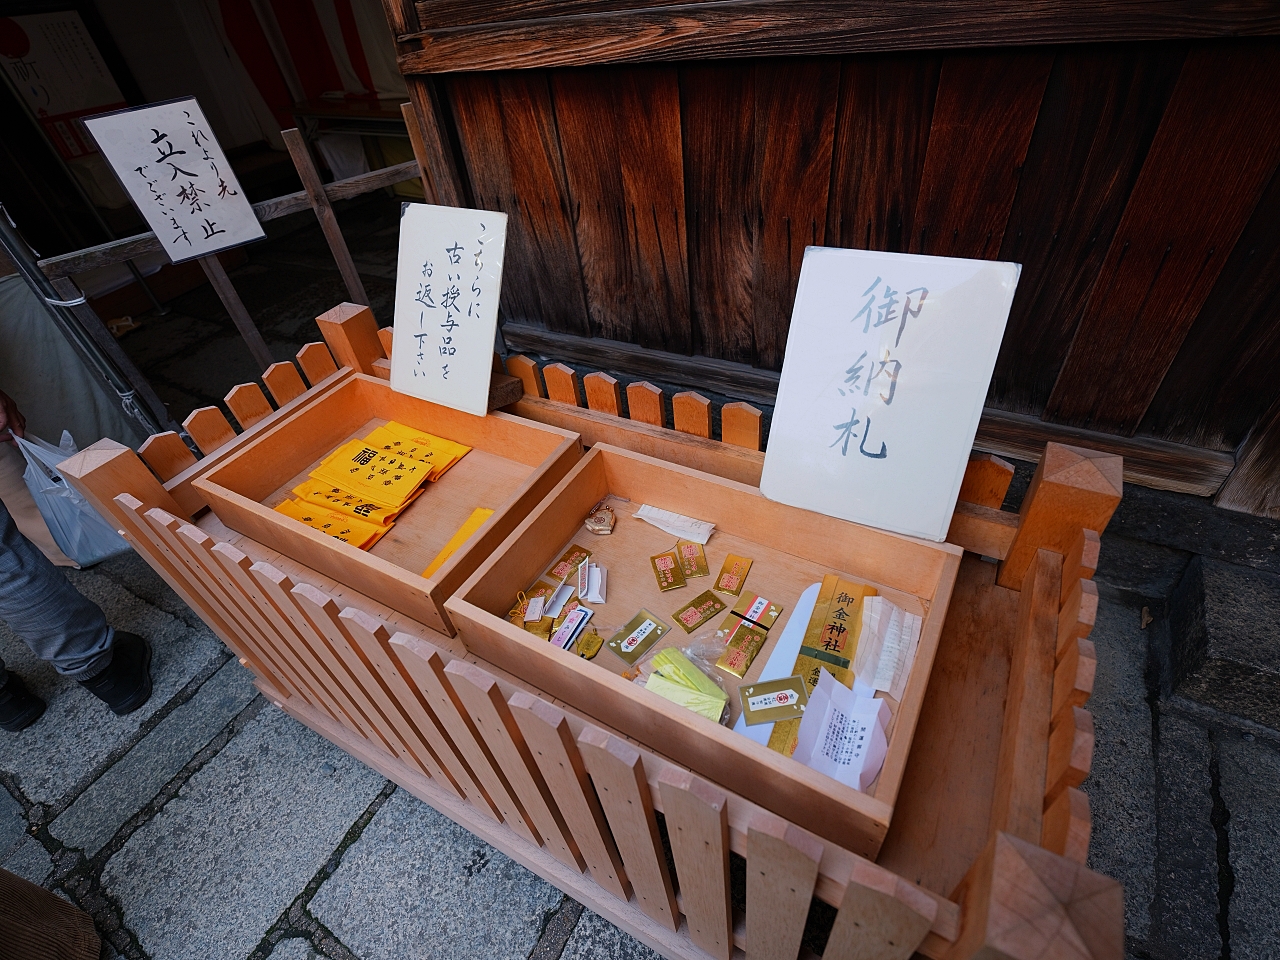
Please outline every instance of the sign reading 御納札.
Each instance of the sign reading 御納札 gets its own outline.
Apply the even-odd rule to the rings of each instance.
[[[1018,264],[812,247],[804,255],[760,488],[771,499],[839,518],[937,541],[945,539],[975,434],[1020,272]]]
[[[487,414],[507,221],[504,213],[406,202],[402,208],[398,260],[391,373],[391,385],[394,390],[479,416]]]
[[[195,98],[187,98],[104,114],[83,121],[116,175],[174,263],[198,258],[264,237],[263,230]]]

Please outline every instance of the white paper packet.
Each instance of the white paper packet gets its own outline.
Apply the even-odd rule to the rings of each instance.
[[[714,524],[642,504],[634,515],[635,518],[643,520],[679,538],[706,545],[714,529]]]
[[[829,673],[823,670],[809,700],[798,731],[798,743],[792,758],[859,791],[866,789],[879,773],[887,751],[885,728],[892,714],[883,699],[859,695],[841,684]]]

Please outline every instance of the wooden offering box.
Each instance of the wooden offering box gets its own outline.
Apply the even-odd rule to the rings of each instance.
[[[500,413],[479,417],[394,392],[384,380],[357,374],[254,438],[192,483],[226,526],[303,562],[330,577],[447,635],[455,634],[442,603],[572,467],[583,453],[578,434]],[[273,510],[325,457],[346,441],[362,437],[389,419],[471,447],[471,451],[402,512],[392,528],[370,551],[364,551],[314,530]],[[476,534],[429,578],[420,575],[477,506],[496,511]]]
[[[597,444],[444,605],[468,650],[679,762],[808,829],[865,856],[875,858],[888,829],[962,553],[959,547],[891,534],[769,501],[755,488],[604,444]],[[646,690],[620,675],[627,665],[606,647],[591,662],[562,650],[505,620],[518,592],[532,585],[572,542],[586,548],[608,572],[606,604],[591,604],[594,623],[605,640],[643,607],[673,627],[660,645],[676,647],[723,620],[723,613],[689,636],[677,625],[672,613],[711,586],[728,553],[754,560],[743,592],[763,595],[785,608],[743,682],[758,677],[804,590],[830,572],[870,584],[890,600],[923,618],[920,642],[902,702],[893,703],[888,752],[880,775],[864,794]],[[648,558],[673,547],[673,536],[630,516],[643,503],[717,524],[706,549],[711,576],[689,580],[684,588],[660,592]],[[619,518],[611,536],[593,536],[582,524],[592,507],[608,494],[629,502],[609,501]],[[736,682],[727,687],[735,718],[739,709]],[[735,598],[717,594],[731,608]]]

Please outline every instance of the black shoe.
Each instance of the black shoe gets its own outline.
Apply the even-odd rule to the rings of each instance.
[[[0,728],[10,732],[18,732],[33,724],[42,715],[46,708],[46,702],[30,692],[21,678],[9,671],[5,684],[0,689]]]
[[[81,685],[107,704],[117,716],[127,715],[145,704],[152,692],[152,684],[149,670],[152,656],[151,646],[148,641],[138,635],[116,630],[114,636],[111,662],[105,671],[89,679],[78,681]]]

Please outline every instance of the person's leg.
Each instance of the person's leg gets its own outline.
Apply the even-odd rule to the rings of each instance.
[[[151,694],[150,666],[151,648],[146,639],[109,627],[100,608],[77,592],[61,573],[17,529],[5,506],[0,502],[0,616],[39,658],[52,662],[59,673],[76,680],[121,716],[142,706]],[[10,672],[0,688],[0,728],[17,731],[35,721],[44,709],[44,702],[27,691],[20,678]]]
[[[89,679],[103,672],[110,665],[113,632],[100,608],[75,590],[60,571],[19,532],[7,509],[0,502],[0,616],[40,659],[52,662],[59,673],[77,680]]]

